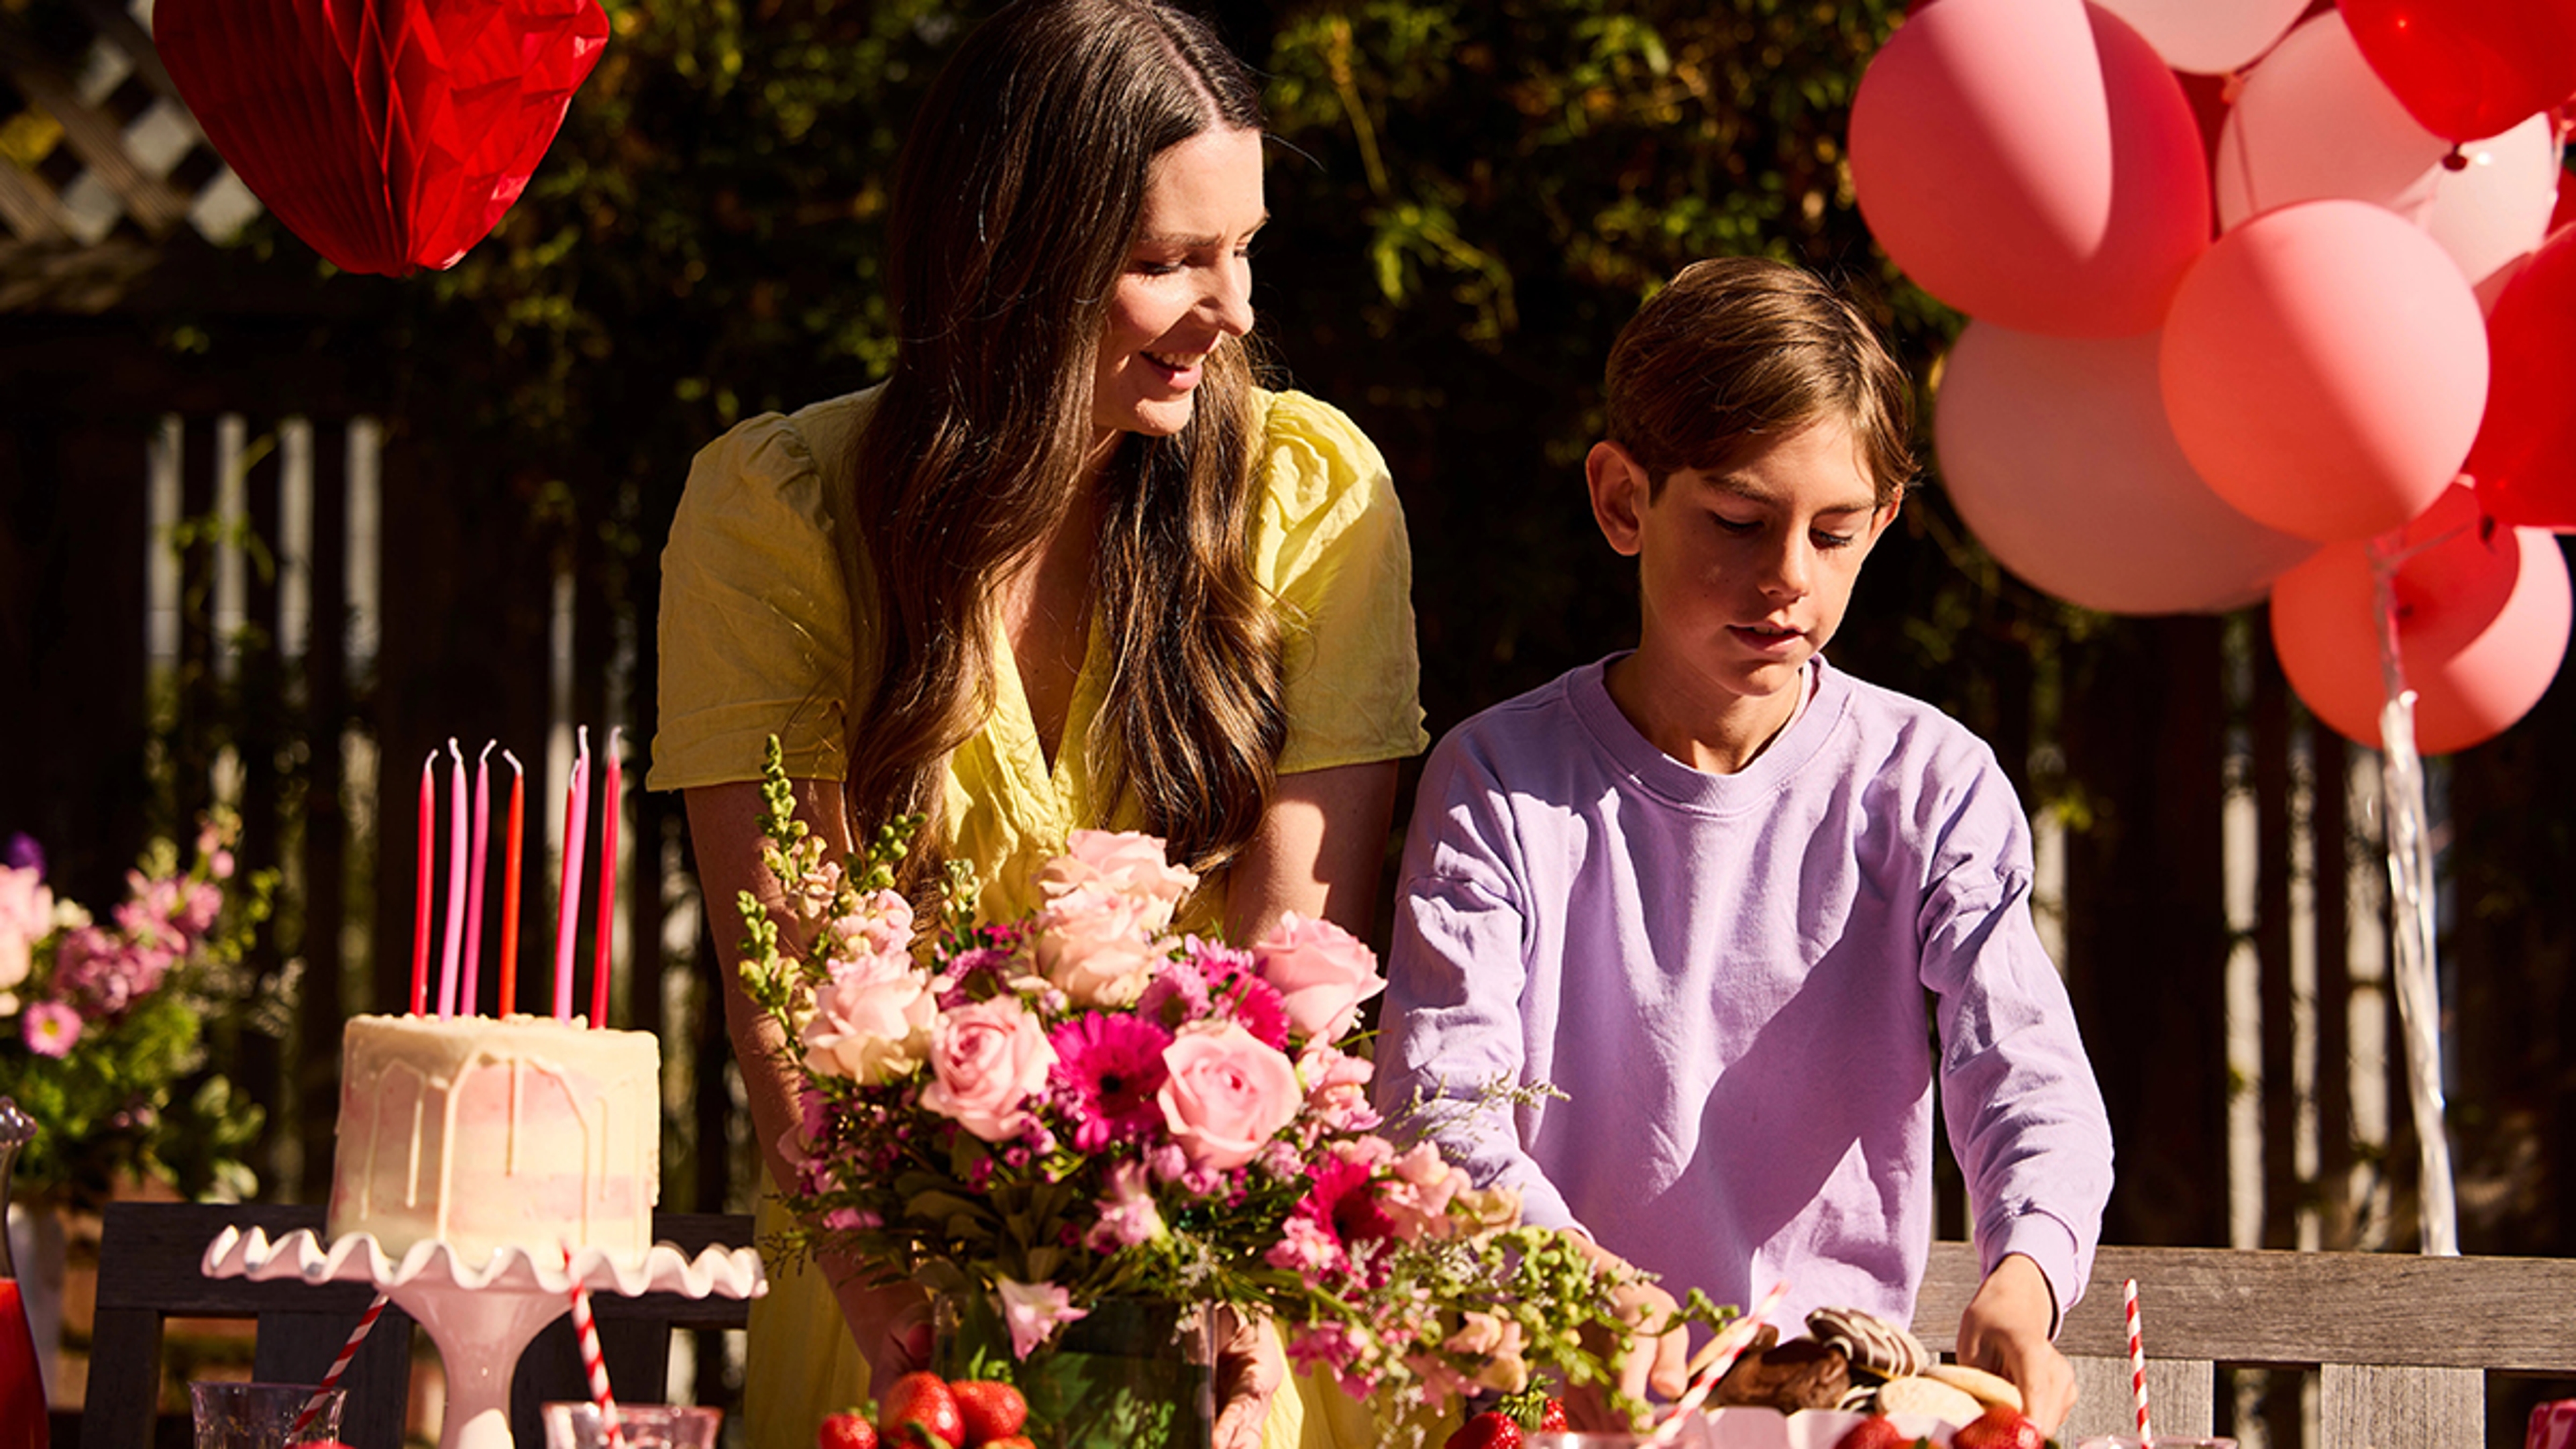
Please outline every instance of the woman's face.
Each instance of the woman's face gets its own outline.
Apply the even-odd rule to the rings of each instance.
[[[1168,437],[1189,424],[1205,360],[1224,338],[1243,336],[1254,323],[1249,300],[1251,238],[1266,221],[1260,131],[1216,128],[1170,147],[1153,160],[1136,240],[1115,285],[1095,376],[1094,421],[1104,442],[1125,431]]]

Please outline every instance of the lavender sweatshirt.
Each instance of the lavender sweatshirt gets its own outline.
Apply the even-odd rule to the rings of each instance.
[[[1706,775],[1668,757],[1638,734],[1604,689],[1605,659],[1474,717],[1446,736],[1426,763],[1404,858],[1377,1064],[1377,1100],[1391,1113],[1415,1093],[1470,1101],[1492,1080],[1553,1083],[1565,1099],[1448,1116],[1432,1133],[1479,1183],[1520,1187],[1530,1222],[1580,1227],[1681,1294],[1689,1286],[1742,1306],[1786,1276],[1785,1326],[1816,1305],[1852,1305],[1908,1322],[1933,1230],[1931,1137],[1936,1069],[1952,1147],[1966,1174],[1983,1266],[2026,1252],[2068,1307],[2084,1285],[2112,1175],[2108,1122],[2060,980],[2030,922],[2031,849],[2023,810],[1984,743],[1927,704],[1844,677],[1821,660],[1807,709],[1740,774]]]

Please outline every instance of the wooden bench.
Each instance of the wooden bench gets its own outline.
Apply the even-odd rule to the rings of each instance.
[[[2468,1449],[2485,1443],[2487,1373],[2576,1377],[2576,1260],[2122,1247],[2102,1247],[2084,1297],[2062,1325],[2058,1344],[2075,1365],[2082,1397],[2061,1438],[2134,1431],[2122,1295],[2123,1279],[2137,1279],[2150,1399],[2159,1433],[2208,1433],[2212,1427],[2220,1365],[2317,1370],[2321,1449]],[[1958,1320],[1978,1280],[1974,1249],[1963,1243],[1936,1243],[1917,1305],[1915,1330],[1936,1351],[1953,1347]]]
[[[363,1285],[205,1278],[200,1270],[203,1251],[225,1225],[263,1228],[273,1239],[300,1228],[323,1229],[324,1209],[309,1206],[118,1203],[107,1207],[103,1227],[89,1378],[79,1434],[83,1449],[143,1449],[152,1443],[159,1400],[164,1319],[175,1316],[256,1319],[253,1374],[266,1382],[311,1382],[321,1377],[373,1294]],[[598,1294],[593,1298],[603,1351],[619,1396],[643,1403],[664,1400],[673,1329],[741,1327],[748,1303],[721,1297]],[[390,1306],[343,1381],[351,1395],[342,1435],[356,1449],[400,1449],[414,1325]],[[524,1446],[544,1443],[536,1406],[545,1400],[588,1397],[568,1320],[559,1318],[531,1343],[512,1382],[513,1435]],[[655,1213],[655,1236],[694,1254],[711,1244],[746,1245],[752,1240],[748,1215]]]

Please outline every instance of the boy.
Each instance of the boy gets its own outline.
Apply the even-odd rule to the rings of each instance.
[[[1960,1323],[1960,1358],[2016,1381],[2033,1419],[2052,1432],[2074,1400],[2071,1369],[2050,1343],[2058,1316],[2082,1291],[2111,1179],[2109,1128],[2062,986],[2030,923],[2028,824],[1988,748],[1936,709],[1832,671],[1821,655],[1911,472],[1909,386],[1854,306],[1816,278],[1777,263],[1734,257],[1690,266],[1623,328],[1608,365],[1609,436],[1586,459],[1592,512],[1614,550],[1638,558],[1643,620],[1637,646],[1467,720],[1429,758],[1409,831],[1377,1060],[1379,1105],[1392,1113],[1415,1093],[1471,1101],[1494,1080],[1553,1083],[1566,1099],[1452,1119],[1437,1135],[1480,1183],[1520,1187],[1529,1221],[1577,1230],[1600,1252],[1740,1306],[1785,1277],[1789,1333],[1813,1306],[1846,1304],[1908,1322],[1932,1231],[1933,1056],[1924,1026],[1928,991],[1949,1138],[1967,1177],[1985,1280]],[[1676,1336],[1629,1354],[1628,1387],[1680,1388]]]

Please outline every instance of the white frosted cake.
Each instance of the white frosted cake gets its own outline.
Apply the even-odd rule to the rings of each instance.
[[[543,1261],[568,1248],[599,1248],[621,1262],[640,1263],[652,1244],[651,1221],[659,1184],[659,1043],[648,1033],[596,1029],[543,1017],[455,1018],[359,1016],[346,1023],[335,1171],[327,1227],[329,1239],[370,1232],[387,1254],[399,1258],[419,1241],[445,1241],[463,1266],[479,1269],[502,1247],[521,1247]]]

